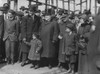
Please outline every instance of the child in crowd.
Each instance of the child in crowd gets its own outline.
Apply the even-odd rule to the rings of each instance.
[[[74,73],[74,68],[76,60],[75,57],[75,51],[76,53],[75,46],[76,35],[73,31],[73,24],[71,23],[69,23],[66,28],[64,36],[63,35],[64,41],[64,50],[62,50],[63,54],[64,52],[66,56],[66,62],[67,62],[69,66],[69,70],[66,72],[70,73]]]
[[[31,68],[35,68],[35,69],[39,68],[40,55],[40,51],[42,46],[42,42],[38,39],[38,36],[35,32],[32,36],[32,40],[29,42],[24,41],[27,45],[31,46],[28,57],[29,60],[32,61],[32,65]]]

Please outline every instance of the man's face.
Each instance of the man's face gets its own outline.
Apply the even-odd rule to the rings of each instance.
[[[33,11],[29,11],[29,15],[31,16],[35,13]]]
[[[40,13],[35,13],[35,15],[40,16]]]
[[[71,22],[74,23],[75,23],[75,19],[72,19]]]
[[[66,31],[65,29],[66,32],[71,32],[70,28],[66,27]]]
[[[50,21],[51,19],[52,18],[48,15],[46,15],[45,18],[45,20]]]
[[[14,19],[14,15],[13,14],[8,12],[8,16],[9,20],[13,20]]]

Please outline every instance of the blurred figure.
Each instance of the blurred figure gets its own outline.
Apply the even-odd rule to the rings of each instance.
[[[3,13],[5,10],[5,8],[4,7],[0,7],[0,61],[4,61],[5,57],[5,53],[4,49],[3,45],[4,46],[3,40],[3,36],[4,26],[4,17]]]
[[[17,39],[18,41],[19,29],[19,23],[15,18],[15,12],[13,10],[9,10],[8,13],[8,19],[4,22],[6,22],[4,28],[4,35],[3,39],[5,42],[6,54],[7,64],[11,64],[9,63],[14,64],[15,59],[14,55],[15,57],[15,46]]]

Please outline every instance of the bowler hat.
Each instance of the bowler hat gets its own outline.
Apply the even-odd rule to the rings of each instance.
[[[45,13],[46,11],[45,15],[51,15],[51,11],[53,10],[50,9],[45,10]]]
[[[21,6],[20,10],[25,10],[25,7],[23,6]]]
[[[58,14],[62,15],[64,12],[63,8],[62,10],[61,8],[58,12]]]
[[[30,5],[29,7],[29,11],[31,11],[36,12],[37,8],[37,7],[36,3],[35,5]]]
[[[9,9],[9,5],[10,6],[8,3],[4,3],[3,6],[4,8]]]
[[[20,11],[16,11],[16,14],[19,16],[24,16],[24,13]]]

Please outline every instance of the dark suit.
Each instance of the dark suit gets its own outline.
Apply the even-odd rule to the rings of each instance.
[[[28,16],[24,16],[22,20],[21,29],[21,38],[23,41],[23,38],[27,38],[26,39],[29,43],[32,37],[32,35],[35,31],[36,32],[38,33],[39,32],[39,28],[41,24],[40,19],[41,18],[35,15],[33,19],[31,16],[27,15]],[[22,61],[26,61],[27,60],[27,56],[29,51],[29,46],[26,45],[26,44],[22,42],[21,49],[21,51],[20,51],[22,54]]]
[[[4,35],[3,40],[5,41],[6,53],[6,57],[9,61],[10,60],[14,61],[14,54],[15,48],[15,44],[18,39],[19,31],[19,25],[18,21],[14,19],[15,20],[11,20],[7,19],[9,20],[5,20],[4,29]]]

